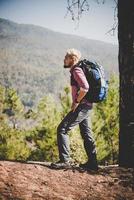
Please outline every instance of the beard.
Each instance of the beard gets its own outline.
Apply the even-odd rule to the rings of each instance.
[[[70,65],[63,65],[64,68],[70,68],[72,66]]]

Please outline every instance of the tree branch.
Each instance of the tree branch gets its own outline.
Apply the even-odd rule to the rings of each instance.
[[[89,11],[89,6],[90,8],[88,1],[90,0],[67,0],[67,4],[68,4],[67,8],[67,12],[65,16],[66,18],[69,13],[70,13],[73,21],[75,21],[79,24],[76,25],[79,25],[80,19],[82,16],[83,12],[88,11]],[[116,31],[118,25],[117,18],[117,11],[118,3],[117,1],[119,0],[112,0],[114,1],[116,6],[115,5],[114,12],[114,22],[111,29],[105,34],[110,33],[111,35],[115,35],[115,31]],[[107,1],[105,0],[93,0],[99,4],[101,3],[103,4]]]

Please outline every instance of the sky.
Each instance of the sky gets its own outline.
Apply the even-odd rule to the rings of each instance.
[[[118,44],[117,29],[114,36],[107,32],[111,29],[114,22],[114,12],[115,4],[114,0],[105,0],[104,4],[100,3],[100,4],[96,3],[96,0],[87,0],[90,6],[88,11],[84,12],[80,20],[79,25],[71,19],[71,15],[69,14],[65,17],[67,10],[67,0],[0,0],[0,17],[19,23],[28,24],[32,24],[41,26],[56,31],[63,33],[71,34],[80,36],[85,37],[91,39],[99,40],[115,44]],[[98,0],[101,2],[102,0]]]

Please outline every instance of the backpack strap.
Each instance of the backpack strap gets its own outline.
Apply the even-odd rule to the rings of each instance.
[[[74,85],[75,85],[77,88],[78,84],[75,79],[73,73],[75,67],[77,67],[77,65],[75,65],[71,71],[71,78],[70,82],[71,86]]]

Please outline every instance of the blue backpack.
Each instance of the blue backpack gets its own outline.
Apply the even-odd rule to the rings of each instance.
[[[87,93],[84,98],[85,98],[90,102],[91,102],[95,103],[100,102],[106,99],[108,90],[108,81],[105,79],[104,68],[97,63],[98,62],[91,61],[84,59],[85,60],[81,60],[78,64],[79,67],[81,67],[84,73],[89,84],[89,89]]]

